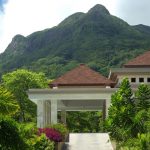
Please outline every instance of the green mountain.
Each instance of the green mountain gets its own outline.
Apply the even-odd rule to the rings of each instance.
[[[72,15],[67,18],[58,25],[52,28],[41,31],[36,32],[26,37],[20,35],[16,35],[6,49],[5,52],[0,55],[0,74],[13,70],[17,68],[27,68],[36,71],[44,71],[49,78],[54,78],[60,75],[70,69],[74,67],[80,63],[85,63],[94,69],[106,75],[108,72],[110,67],[116,66],[120,66],[129,59],[132,58],[150,48],[150,27],[142,25],[131,26],[127,23],[119,18],[112,15],[109,12],[104,6],[98,4],[92,8],[86,13],[79,12]]]
[[[148,26],[140,24],[141,25],[135,25],[134,28],[135,28],[141,32],[148,34],[150,34],[150,26]]]

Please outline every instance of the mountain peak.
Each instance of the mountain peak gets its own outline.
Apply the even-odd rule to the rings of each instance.
[[[13,37],[12,41],[17,41],[24,40],[26,38],[22,35],[18,34],[17,35]]]
[[[102,5],[100,4],[98,4],[96,5],[89,10],[88,13],[97,13],[106,14],[110,14],[108,10]]]

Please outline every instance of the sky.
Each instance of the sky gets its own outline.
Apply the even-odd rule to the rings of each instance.
[[[150,0],[0,0],[0,54],[4,51],[15,35],[20,34],[26,36],[36,31],[44,30],[44,29],[53,27],[60,23],[61,21],[70,15],[76,12],[86,12],[95,5],[97,4],[101,4],[105,6],[109,11],[111,14],[116,16],[124,20],[130,24],[132,25],[141,24],[149,25],[150,27],[150,20],[149,16],[150,12]]]

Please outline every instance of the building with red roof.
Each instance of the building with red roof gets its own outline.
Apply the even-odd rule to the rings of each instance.
[[[128,78],[130,82],[132,87],[136,87],[140,84],[142,83],[146,84],[150,84],[150,51],[148,51],[143,54],[140,55],[124,64],[122,68],[114,68],[110,69],[109,79],[110,79],[115,82],[116,82],[116,86],[117,88],[125,77],[127,77]]]

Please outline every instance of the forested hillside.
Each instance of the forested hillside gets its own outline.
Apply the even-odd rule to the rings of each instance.
[[[110,67],[117,66],[121,66],[123,63],[139,54],[150,49],[150,27],[142,25],[132,26],[127,23],[119,18],[112,15],[109,12],[104,6],[98,4],[92,8],[86,13],[79,12],[72,15],[67,18],[58,25],[52,28],[41,31],[36,32],[26,37],[20,35],[16,35],[6,49],[5,52],[0,55],[0,74],[13,70],[17,68],[26,68],[30,69],[34,71],[41,71],[45,73],[47,77],[53,79],[79,64],[80,63],[84,63],[88,65],[95,70],[100,72],[106,76]]]

